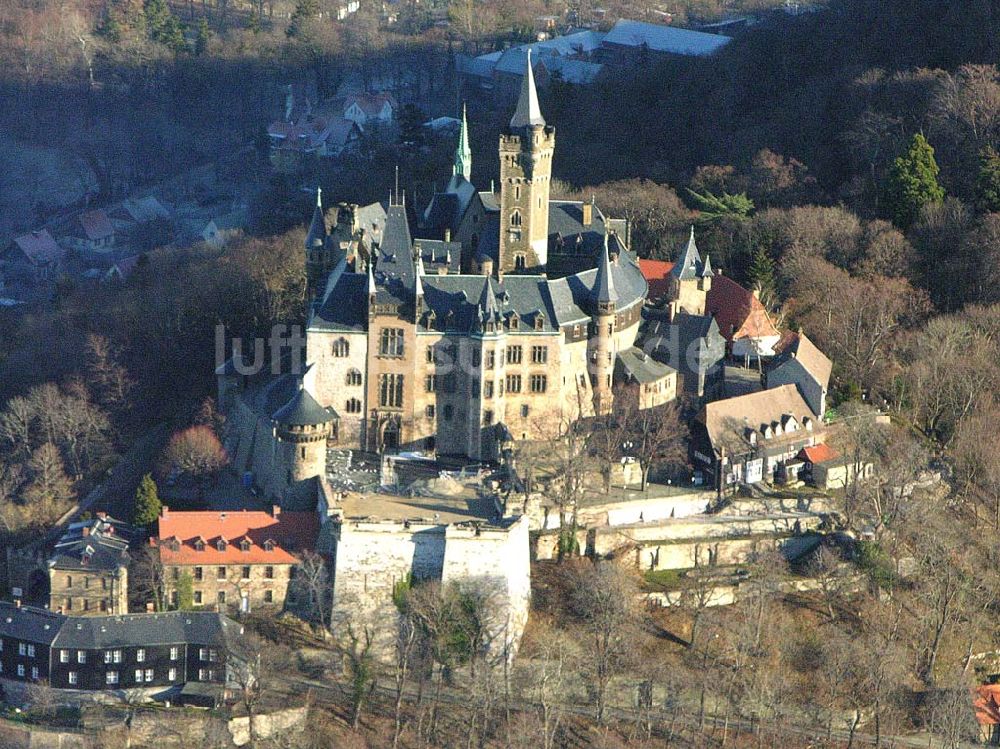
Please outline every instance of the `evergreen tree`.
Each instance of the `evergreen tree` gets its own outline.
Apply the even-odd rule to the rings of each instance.
[[[164,38],[172,14],[165,0],[145,0],[144,8],[148,35],[151,40],[159,42]]]
[[[977,204],[980,210],[985,213],[1000,211],[1000,154],[991,146],[987,146],[981,154],[981,163],[977,186]]]
[[[320,9],[318,0],[297,0],[295,8],[290,19],[289,25],[286,31],[286,35],[291,38],[303,38],[307,36],[310,25],[316,20],[320,13]]]
[[[155,482],[150,474],[146,474],[142,479],[137,489],[133,511],[133,523],[138,526],[147,526],[156,521],[160,514],[162,505],[158,495],[158,490]]]
[[[687,191],[701,215],[699,220],[703,223],[709,223],[727,217],[741,219],[746,218],[751,214],[755,207],[753,202],[745,193],[731,194],[725,192],[717,196],[710,192],[699,193],[689,188]]]
[[[907,228],[918,218],[924,205],[941,202],[944,197],[944,191],[937,180],[939,169],[934,157],[934,150],[923,135],[918,133],[914,135],[905,154],[896,158],[887,178],[885,189],[886,197],[886,207],[897,226]]]
[[[194,608],[193,578],[190,572],[185,571],[180,574],[175,585],[175,590],[177,594],[177,599],[176,610],[189,611]]]
[[[759,291],[759,297],[766,304],[773,299],[776,291],[776,277],[774,263],[766,249],[762,246],[758,246],[754,251],[748,273],[750,284]]]
[[[262,30],[262,25],[260,16],[256,10],[251,8],[249,20],[249,28],[252,33],[256,35]]]
[[[197,56],[201,56],[207,51],[211,33],[205,18],[202,18],[197,25],[196,30],[195,53]]]

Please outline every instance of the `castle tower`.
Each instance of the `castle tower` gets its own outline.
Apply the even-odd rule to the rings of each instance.
[[[335,416],[328,410],[322,407],[308,391],[300,379],[298,390],[290,401],[272,415],[280,453],[278,465],[285,471],[284,479],[290,491],[286,498],[291,499],[300,483],[314,477],[325,475],[327,442]]]
[[[316,203],[310,225],[307,234],[305,242],[307,278],[310,290],[314,293],[323,285],[324,261],[324,252],[327,240],[327,233],[322,203],[321,188],[317,187],[316,194]]]
[[[707,293],[711,287],[711,280],[714,274],[707,256],[703,261],[695,241],[694,227],[692,226],[690,236],[687,244],[671,270],[669,280],[669,298],[675,311],[682,311],[695,315],[705,315]]]
[[[498,273],[544,271],[547,260],[549,193],[555,137],[554,127],[547,126],[539,108],[529,50],[517,107],[507,130],[501,134],[499,143],[501,194],[500,235],[499,239],[500,253]]]
[[[472,157],[468,136],[466,109],[464,103],[458,144],[454,156],[453,175],[460,175],[464,177],[466,181],[471,181]]]
[[[604,243],[592,293],[592,321],[593,331],[589,341],[591,372],[595,414],[606,414],[610,412],[613,404],[612,382],[614,365],[614,336],[618,295],[614,285],[607,235],[605,234]]]

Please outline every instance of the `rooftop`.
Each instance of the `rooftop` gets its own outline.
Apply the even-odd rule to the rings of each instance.
[[[456,483],[454,495],[442,491],[430,497],[415,493],[409,496],[397,494],[369,493],[344,493],[339,505],[343,518],[354,520],[426,522],[443,525],[477,520],[491,523],[497,519],[496,505],[491,498],[483,496],[472,487],[461,485]]]
[[[648,46],[650,50],[688,56],[704,56],[712,54],[730,42],[731,38],[726,36],[631,20],[620,19],[603,39],[603,45],[616,45],[630,47]]]

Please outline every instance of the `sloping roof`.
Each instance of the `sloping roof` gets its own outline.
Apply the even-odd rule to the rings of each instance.
[[[244,228],[248,222],[248,214],[246,208],[239,208],[217,217],[211,219],[210,224],[214,224],[218,231],[235,231]]]
[[[343,256],[328,276],[326,288],[319,304],[309,321],[308,328],[313,329],[352,331],[364,330],[367,323],[368,303],[367,274],[348,272],[347,267],[347,257]]]
[[[618,353],[616,363],[616,376],[644,384],[658,381],[677,371],[671,367],[658,361],[648,355],[638,347],[633,346]]]
[[[725,357],[725,342],[714,319],[707,315],[693,315],[682,312],[674,316],[672,320],[657,318],[647,319],[640,332],[643,349],[656,359],[674,368],[686,376],[702,374]]]
[[[718,275],[713,277],[711,287],[706,296],[706,311],[714,316],[724,337],[730,341],[743,338],[763,338],[780,335],[759,299],[750,291],[744,288],[728,277]]]
[[[559,57],[549,57],[543,62],[550,73],[565,82],[580,85],[592,83],[603,70],[603,65],[581,60],[567,59]]]
[[[112,571],[128,564],[129,559],[128,550],[130,539],[135,533],[134,529],[112,518],[105,516],[71,524],[55,546],[54,553],[49,560],[50,565],[56,569],[91,570],[105,570]]]
[[[329,423],[334,420],[335,414],[320,405],[302,384],[289,402],[273,413],[272,418],[278,424],[299,426],[318,425]]]
[[[822,463],[839,459],[841,457],[839,453],[825,443],[820,444],[804,448],[799,452],[799,457],[808,462],[813,464]]]
[[[689,239],[685,247],[672,268],[671,274],[679,280],[691,280],[702,277],[705,266],[696,244],[694,228],[692,225]]]
[[[496,52],[476,57],[471,57],[467,55],[461,54],[456,55],[456,69],[458,73],[471,76],[487,79],[491,79],[495,67],[503,52]]]
[[[357,94],[348,96],[344,105],[344,112],[355,104],[364,112],[367,117],[378,117],[386,103],[394,110],[398,105],[394,96],[389,93],[384,92],[373,94]]]
[[[55,241],[51,235],[46,229],[38,230],[14,238],[14,243],[29,260],[36,264],[52,263],[61,261],[65,252]]]
[[[603,44],[630,47],[648,46],[649,50],[687,56],[703,56],[712,54],[730,42],[731,38],[726,36],[631,20],[620,19],[604,37]]]
[[[56,637],[67,617],[50,611],[28,606],[22,606],[0,601],[0,632],[5,637],[41,644],[50,645]]]
[[[669,290],[669,275],[675,264],[671,262],[647,259],[639,259],[638,264],[649,287],[649,296],[654,299],[666,296]]]
[[[133,200],[128,199],[123,201],[120,208],[112,213],[118,216],[127,217],[138,223],[148,222],[157,219],[166,219],[170,216],[169,212],[155,196],[147,196]]]
[[[217,612],[173,612],[130,614],[117,616],[67,617],[52,646],[57,648],[97,650],[117,647],[190,644],[227,647],[243,632],[243,626]]]
[[[294,564],[298,561],[293,554],[313,549],[319,532],[319,519],[315,512],[281,511],[275,515],[261,511],[216,512],[212,511],[173,511],[165,508],[159,520],[158,537],[151,542],[158,545],[162,564],[196,565],[249,564]],[[249,550],[243,551],[239,544],[244,538],[250,541]],[[200,538],[206,543],[200,552],[195,547],[195,541]],[[220,538],[227,542],[225,549],[220,551],[216,545]],[[175,551],[169,542],[172,538],[180,542]],[[269,552],[264,545],[270,539],[275,545]]]
[[[114,235],[114,228],[110,219],[105,211],[99,209],[82,212],[77,218],[84,237],[92,241],[99,241]]]
[[[605,235],[600,257],[596,271],[594,285],[592,290],[594,301],[598,303],[616,303],[619,297],[614,285],[614,281],[609,253],[607,235]]]
[[[804,333],[795,333],[782,349],[775,362],[776,367],[792,359],[797,360],[805,370],[811,376],[824,388],[828,386],[832,370],[832,361],[818,349]]]
[[[746,445],[746,430],[759,432],[766,427],[777,423],[781,424],[785,415],[792,415],[801,427],[806,417],[817,423],[818,419],[803,399],[795,385],[790,384],[737,397],[711,402],[704,407],[701,417],[714,448],[724,447],[734,449]]]

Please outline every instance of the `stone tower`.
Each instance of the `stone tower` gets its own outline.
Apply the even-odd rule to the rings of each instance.
[[[555,138],[555,128],[547,125],[540,111],[529,51],[517,107],[507,130],[501,134],[499,143],[501,196],[500,255],[498,273],[544,272],[547,260],[549,191]]]
[[[606,414],[610,412],[613,404],[612,382],[614,365],[614,336],[618,295],[614,285],[607,235],[606,233],[592,293],[592,322],[593,330],[589,340],[591,372],[595,414]]]
[[[708,255],[703,259],[696,245],[694,227],[692,226],[689,240],[670,273],[668,297],[675,312],[682,311],[695,315],[705,315],[707,295],[711,288],[713,273]]]
[[[285,509],[296,509],[295,504],[299,498],[308,501],[309,491],[297,492],[303,482],[314,477],[325,475],[327,442],[334,417],[328,409],[322,407],[308,391],[300,379],[298,390],[289,402],[272,415],[280,453],[280,466],[286,473],[284,478],[289,490],[286,496],[289,506]]]
[[[462,175],[466,181],[471,181],[472,159],[471,147],[469,143],[466,110],[464,103],[458,144],[454,156],[453,175]]]
[[[321,291],[324,281],[324,272],[325,268],[324,253],[326,248],[327,236],[321,193],[321,188],[317,187],[316,194],[316,204],[305,242],[307,279],[310,292],[313,296]]]

